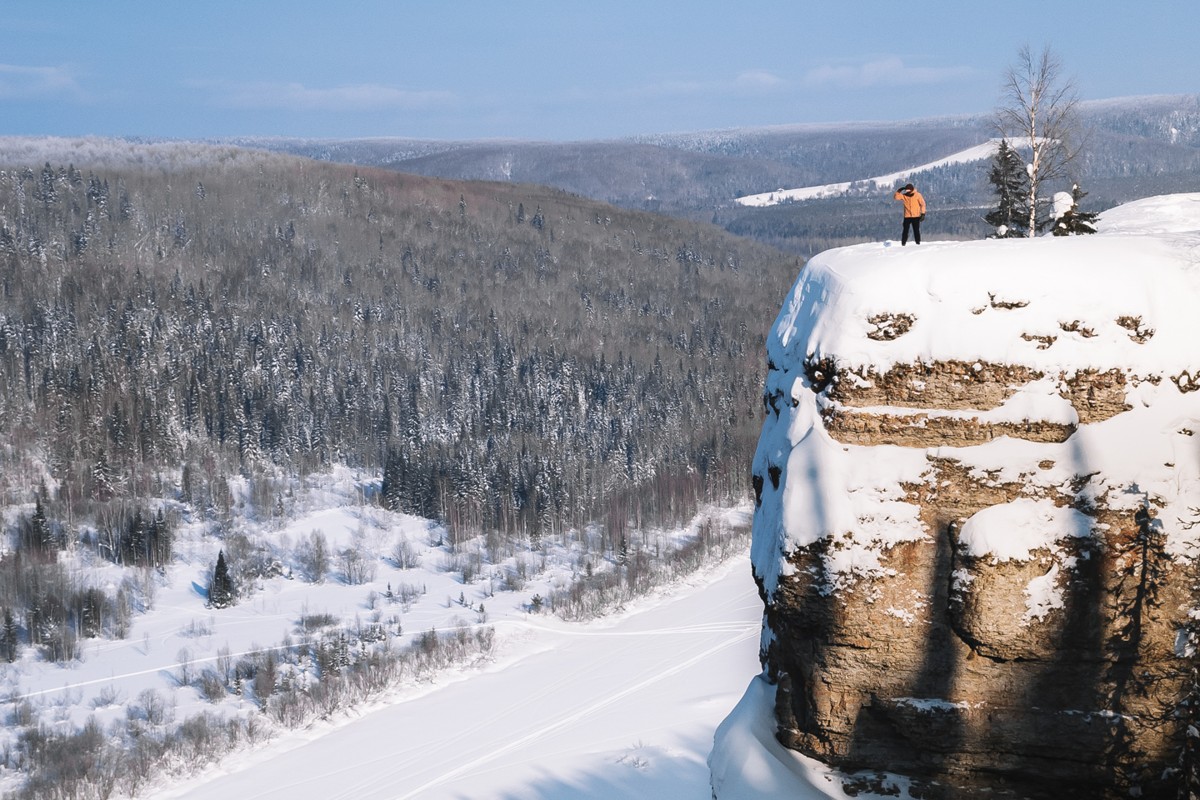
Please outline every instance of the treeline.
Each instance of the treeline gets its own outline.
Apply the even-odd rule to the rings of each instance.
[[[163,497],[218,520],[229,512],[227,476],[237,473],[269,487],[271,475],[301,475],[339,463],[385,472],[385,504],[443,519],[463,536],[489,529],[510,537],[538,536],[606,517],[612,509],[687,519],[698,500],[742,497],[759,420],[762,347],[767,326],[800,265],[796,260],[705,226],[629,212],[535,187],[454,183],[236,151],[207,163],[194,157],[92,168],[49,162],[0,170],[0,437],[0,499],[28,510],[41,481],[49,485],[42,511],[59,528],[93,531],[115,508],[143,504],[149,517]],[[109,558],[132,558],[113,526],[83,541],[108,541]],[[269,515],[277,497],[258,497],[257,514]]]

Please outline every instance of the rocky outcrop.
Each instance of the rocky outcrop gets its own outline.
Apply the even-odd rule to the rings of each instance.
[[[927,244],[917,253],[870,244],[823,254],[807,265],[771,333],[763,435],[755,462],[754,570],[765,604],[763,658],[767,676],[776,682],[778,739],[786,745],[849,771],[890,771],[914,777],[927,797],[1171,797],[1183,728],[1178,711],[1188,692],[1200,518],[1200,394],[1191,390],[1200,366],[1200,329],[1187,309],[1200,307],[1193,269],[1198,237],[1125,234],[1072,240]]]

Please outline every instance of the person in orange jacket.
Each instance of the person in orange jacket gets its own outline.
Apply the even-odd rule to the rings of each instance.
[[[914,241],[918,246],[921,242],[920,223],[924,218],[926,211],[926,204],[923,195],[917,191],[912,183],[908,183],[894,194],[894,200],[902,201],[904,215],[901,242],[902,246],[906,245],[910,229],[912,230]]]

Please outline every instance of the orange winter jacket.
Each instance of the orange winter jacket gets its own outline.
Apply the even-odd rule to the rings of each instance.
[[[901,190],[895,192],[894,199],[902,201],[904,217],[909,218],[915,218],[920,217],[926,213],[926,204],[923,195],[918,191],[914,189],[910,195]]]

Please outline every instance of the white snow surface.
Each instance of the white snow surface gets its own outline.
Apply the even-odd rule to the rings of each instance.
[[[828,592],[851,587],[862,577],[887,577],[881,559],[891,545],[927,536],[902,486],[926,479],[929,455],[950,457],[1001,482],[1024,481],[1034,473],[1045,486],[1065,486],[1073,477],[1095,473],[1084,492],[1118,509],[1152,504],[1174,555],[1200,548],[1200,526],[1189,527],[1200,501],[1200,391],[1200,351],[1200,193],[1150,198],[1103,213],[1095,235],[899,245],[892,240],[825,251],[806,263],[768,335],[769,372],[766,390],[779,412],[768,409],[754,464],[755,475],[778,474],[778,487],[766,480],[754,524],[753,562],[769,593],[773,591],[790,552],[824,539],[832,543],[823,557]],[[896,365],[956,361],[982,369],[986,363],[1023,365],[1049,376],[1023,386],[998,409],[919,410],[921,414],[976,417],[982,422],[1025,420],[1075,424],[1078,418],[1060,391],[1058,379],[1086,369],[1127,371],[1134,379],[1126,400],[1131,409],[1106,421],[1082,426],[1063,444],[1038,443],[1003,437],[978,446],[949,448],[855,447],[832,440],[819,420],[827,401],[812,390],[804,368],[807,360],[834,359],[841,374],[861,382]],[[1009,532],[975,521],[979,547],[1000,557],[1024,558],[1046,538],[1081,528],[1078,518],[1055,517],[1045,526],[1045,507],[1020,505],[1005,510]],[[880,316],[912,318],[909,330],[891,341],[872,339]],[[916,415],[913,409],[858,408],[860,414]]]
[[[1054,563],[1045,575],[1032,579],[1026,587],[1026,611],[1022,618],[1027,623],[1036,620],[1043,620],[1052,610],[1066,607],[1062,588],[1059,584],[1060,566]]]
[[[1200,193],[1191,193],[1150,197],[1119,206],[1102,213],[1099,230],[1108,233],[1154,234],[1196,234],[1197,222],[1200,218]]]
[[[1077,509],[1057,507],[1050,499],[1019,498],[1013,501],[986,508],[969,517],[958,534],[958,539],[966,554],[973,557],[989,557],[997,561],[1028,561],[1035,550],[1051,550],[1059,540],[1071,537],[1086,537],[1091,535],[1092,520]]]
[[[1055,220],[1059,219],[1073,208],[1075,204],[1071,192],[1061,191],[1054,194],[1052,202],[1052,215]]]
[[[1194,363],[1186,343],[1200,334],[1200,317],[1185,304],[1196,301],[1200,253],[1186,245],[1200,245],[1200,235],[1166,236],[1130,232],[1108,234],[1086,236],[927,243],[902,247],[891,241],[850,246],[820,253],[806,265],[771,332],[767,353],[775,363],[801,363],[806,355],[836,355],[841,363],[885,369],[895,363],[934,359],[1021,364],[1043,370],[1119,367],[1144,371],[1183,369]],[[902,313],[916,318],[911,330],[891,342],[868,339],[872,315]],[[1117,319],[1136,316],[1156,334],[1145,343],[1136,342]],[[1021,334],[1056,336],[1053,346],[1043,348]],[[1095,336],[1065,331],[1062,326],[1077,322]]]
[[[580,625],[540,616],[497,624],[502,651],[491,663],[440,676],[427,685],[404,687],[382,701],[229,758],[203,774],[145,795],[156,800],[279,800],[294,798],[333,800],[381,800],[491,798],[501,800],[601,800],[644,798],[695,800],[711,797],[710,782],[720,787],[720,800],[758,800],[779,795],[801,800],[845,799],[840,773],[779,745],[774,739],[773,688],[757,675],[762,607],[745,558],[741,556],[607,619]]]
[[[820,762],[784,747],[775,739],[776,724],[774,714],[775,688],[759,675],[752,680],[740,702],[718,728],[710,761],[713,794],[719,800],[763,800],[767,798],[787,798],[791,800],[818,800],[855,797],[865,800],[881,800],[885,797],[901,800],[911,797],[906,779],[895,776],[884,782],[892,792],[883,796],[861,791],[851,796],[842,788],[841,775]],[[873,771],[874,777],[883,777],[879,772]]]

